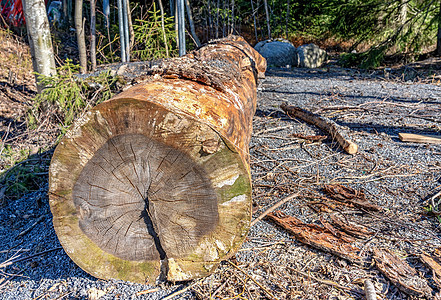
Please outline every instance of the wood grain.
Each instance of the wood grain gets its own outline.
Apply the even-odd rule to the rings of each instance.
[[[428,143],[441,144],[441,136],[431,135],[412,134],[410,133],[398,133],[399,137],[401,141],[406,142],[424,143]]]
[[[219,262],[233,255],[244,240],[249,229],[251,217],[251,182],[248,147],[252,129],[251,121],[256,107],[256,85],[258,77],[266,68],[264,59],[241,38],[231,37],[206,46],[182,58],[165,61],[160,69],[146,70],[148,79],[95,107],[76,122],[56,148],[50,165],[49,193],[55,231],[66,253],[83,269],[99,279],[115,278],[143,283],[155,283],[158,278],[174,281],[187,280],[207,275],[214,270]]]

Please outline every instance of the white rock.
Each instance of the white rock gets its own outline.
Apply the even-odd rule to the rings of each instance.
[[[317,45],[313,44],[307,44],[301,46],[297,48],[295,65],[299,67],[310,68],[317,68],[323,65],[327,58],[327,54],[325,50],[320,49]]]
[[[285,67],[294,65],[295,61],[296,53],[296,49],[289,41],[283,40],[266,40],[260,42],[255,45],[255,50],[259,52],[267,61],[268,66]]]

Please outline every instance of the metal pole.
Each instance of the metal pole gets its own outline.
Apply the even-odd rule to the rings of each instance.
[[[123,13],[122,0],[117,0],[118,12],[119,31],[120,35],[121,54],[121,58],[122,62],[126,62],[126,50],[125,39],[124,28]]]
[[[128,15],[129,11],[128,10],[127,0],[122,0],[123,12],[124,32],[125,41],[125,45],[126,61],[129,62],[130,60],[130,47],[129,34]]]
[[[184,17],[185,11],[184,0],[176,0],[177,4],[178,24],[178,34],[179,56],[182,56],[186,54],[185,33],[185,21]]]

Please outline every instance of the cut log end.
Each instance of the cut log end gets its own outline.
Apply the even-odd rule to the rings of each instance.
[[[160,275],[173,281],[196,278],[207,274],[223,259],[234,253],[245,237],[248,230],[251,216],[251,185],[248,170],[243,158],[235,151],[233,146],[207,125],[148,102],[121,99],[100,104],[84,119],[77,122],[75,128],[64,138],[54,154],[50,171],[50,196],[55,228],[61,243],[72,259],[86,271],[100,278],[118,278],[138,282],[155,282]]]
[[[358,145],[353,142],[349,141],[347,141],[347,145],[345,145],[344,150],[349,154],[356,154],[358,151]]]
[[[196,246],[200,239],[215,228],[218,222],[217,198],[206,172],[185,153],[140,134],[127,134],[113,137],[102,146],[86,164],[80,174],[73,188],[73,200],[78,213],[80,227],[84,234],[106,252],[122,259],[139,261],[144,260],[164,259],[167,255],[173,257],[183,257]]]
[[[256,89],[257,73],[265,71],[266,61],[240,37],[231,37],[209,45],[185,56],[164,62],[160,71],[153,69],[145,71],[154,76],[98,105],[75,123],[56,148],[49,171],[49,197],[55,231],[66,252],[76,264],[95,277],[106,279],[113,278],[143,283],[155,283],[157,279],[175,281],[188,280],[204,276],[212,272],[220,261],[234,255],[246,237],[251,221],[251,180],[249,164],[248,145],[251,136],[252,118],[256,108]]]

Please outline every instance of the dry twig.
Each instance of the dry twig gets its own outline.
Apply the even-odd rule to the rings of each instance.
[[[368,279],[367,278],[364,282],[364,286],[365,296],[366,300],[377,300],[377,298],[375,288],[372,282]]]
[[[21,237],[25,235],[31,231],[35,226],[45,218],[45,215],[40,216],[31,226],[30,226],[26,229],[19,233],[17,237]]]
[[[248,278],[261,288],[270,298],[271,299],[279,299],[276,297],[261,284],[258,282],[244,271],[236,265],[230,261],[228,259],[228,263],[245,275]]]
[[[172,299],[177,296],[180,295],[185,292],[191,289],[202,281],[204,279],[199,279],[201,280],[196,281],[190,285],[178,291],[171,294],[164,298],[162,299],[164,300],[168,300]]]
[[[287,266],[288,269],[307,278],[311,279],[320,283],[335,287],[340,289],[345,290],[352,291],[352,289],[348,287],[344,286],[341,285],[335,282],[328,280],[320,279],[306,273],[302,271],[295,269],[291,267]]]
[[[57,247],[52,249],[51,249],[34,254],[26,257],[21,258],[15,257],[15,259],[12,257],[4,262],[0,264],[0,269],[8,266],[15,263],[19,262],[26,261],[35,257],[43,255],[54,251],[60,250],[63,248],[61,247]]]
[[[260,215],[250,223],[250,227],[254,226],[257,222],[261,220],[270,213],[282,205],[295,198],[299,196],[299,193],[295,193],[286,197],[278,202],[267,209]]]

